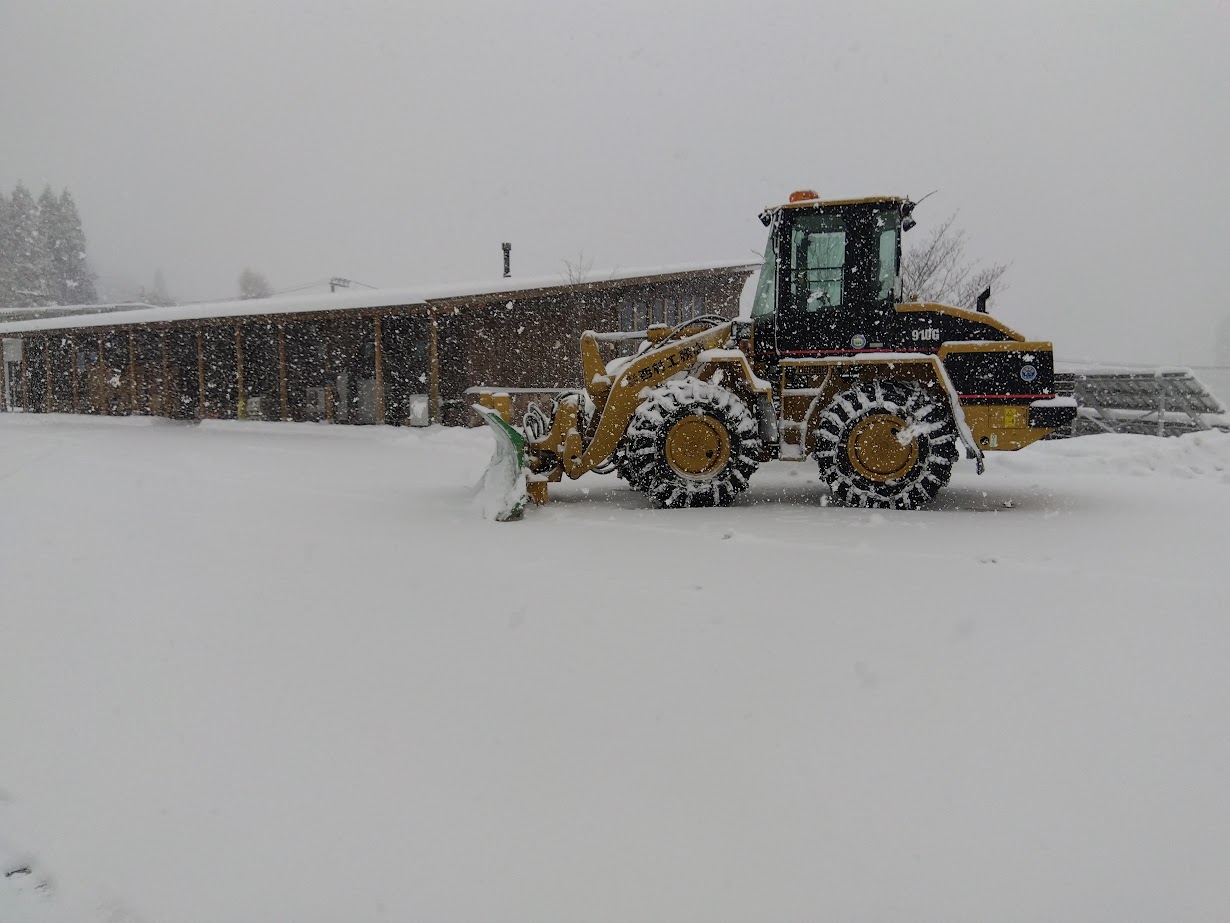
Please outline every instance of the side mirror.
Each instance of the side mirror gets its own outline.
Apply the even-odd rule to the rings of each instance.
[[[917,221],[911,216],[908,215],[903,219],[901,227],[903,233],[907,232],[917,225]]]

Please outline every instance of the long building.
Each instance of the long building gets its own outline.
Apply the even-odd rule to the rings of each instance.
[[[411,290],[383,290],[120,310],[93,310],[0,322],[4,344],[3,409],[11,411],[163,416],[176,419],[245,419],[403,425],[471,423],[467,390],[479,387],[510,388],[522,396],[581,385],[578,339],[583,329],[637,331],[653,323],[675,324],[704,313],[733,317],[752,267],[744,264],[714,264],[652,271],[629,271],[578,284],[504,279],[490,285]]]

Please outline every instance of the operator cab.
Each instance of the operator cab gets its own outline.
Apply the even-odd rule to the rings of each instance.
[[[829,355],[895,349],[896,332],[895,305],[900,302],[901,231],[913,226],[913,203],[903,198],[872,198],[821,202],[813,191],[792,193],[788,204],[765,211],[760,219],[771,229],[752,310],[756,356],[772,361],[777,356]]]

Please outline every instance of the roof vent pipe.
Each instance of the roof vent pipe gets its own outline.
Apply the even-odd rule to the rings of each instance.
[[[511,243],[509,242],[502,243],[503,257],[503,278],[509,278],[511,274],[510,265]]]

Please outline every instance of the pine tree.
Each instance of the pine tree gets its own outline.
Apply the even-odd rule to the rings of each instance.
[[[37,201],[39,238],[50,266],[50,274],[45,281],[43,289],[47,294],[51,303],[61,305],[72,303],[67,301],[62,267],[64,243],[57,198],[48,184]]]
[[[10,201],[11,240],[14,248],[12,270],[12,304],[19,307],[43,306],[51,302],[54,296],[49,289],[53,273],[50,255],[44,244],[41,233],[37,204],[25,186],[19,182],[16,186]]]
[[[16,248],[16,241],[11,211],[11,205],[7,197],[0,190],[0,307],[15,306],[14,283],[14,268]]]
[[[43,240],[51,262],[52,272],[50,291],[58,304],[90,304],[97,301],[95,278],[88,265],[85,252],[86,242],[81,220],[71,193],[65,188],[57,199],[48,187],[39,199],[40,219]]]

